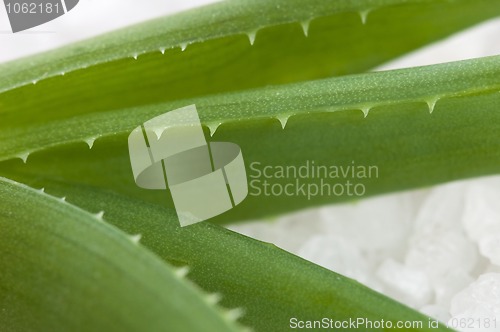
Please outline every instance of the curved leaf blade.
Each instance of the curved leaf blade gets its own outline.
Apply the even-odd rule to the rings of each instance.
[[[4,178],[0,178],[0,251],[2,255],[0,262],[0,324],[3,331],[138,331],[147,326],[150,331],[240,331],[235,323],[226,318],[208,302],[200,291],[175,274],[174,270],[112,226],[105,223],[100,218],[41,192]]]
[[[317,165],[351,165],[354,160],[357,165],[376,165],[380,171],[379,178],[363,179],[367,196],[430,185],[463,178],[498,173],[500,162],[498,133],[500,121],[498,107],[500,100],[500,56],[411,69],[341,77],[325,80],[201,98],[100,114],[92,114],[52,123],[1,130],[0,135],[4,143],[0,148],[0,159],[21,155],[26,147],[28,152],[39,149],[55,150],[53,154],[29,156],[27,167],[21,168],[19,160],[1,163],[0,174],[27,173],[63,178],[70,183],[75,181],[113,190],[163,205],[169,203],[164,194],[137,188],[131,175],[127,144],[127,132],[146,120],[169,110],[196,102],[204,124],[224,122],[211,140],[235,142],[242,148],[249,177],[257,175],[250,165],[257,161],[264,165],[282,165],[300,167],[308,160],[315,160]],[[302,195],[264,197],[251,189],[251,193],[242,204],[218,217],[213,221],[233,221],[270,216],[306,207],[356,198],[348,195],[321,195],[308,199]],[[104,136],[89,153],[85,153],[85,137]],[[284,184],[290,179],[268,178],[269,185]],[[276,118],[292,116],[284,130]],[[75,149],[66,144],[79,141],[81,149]],[[366,119],[360,109],[372,108]],[[304,179],[305,184],[313,183],[315,179]],[[433,113],[429,114],[429,105],[433,106]]]
[[[57,120],[80,114],[105,111],[188,98],[210,94],[361,72],[422,46],[477,23],[500,14],[500,4],[494,0],[477,0],[439,1],[419,0],[307,1],[292,0],[262,1],[227,1],[174,16],[163,18],[36,56],[0,65],[0,103],[1,129],[20,122],[19,113],[24,113],[24,123],[34,120]],[[362,24],[359,14],[371,10],[366,25]],[[246,34],[257,32],[255,42],[252,47]],[[305,23],[309,24],[308,37],[304,36],[302,29]],[[184,52],[180,50],[190,43]]]
[[[63,193],[68,194],[68,200],[87,209],[105,209],[108,221],[131,234],[142,234],[141,243],[171,263],[182,266],[186,265],[191,268],[188,277],[208,291],[220,294],[222,298],[221,304],[226,307],[241,307],[244,312],[241,321],[257,331],[289,331],[292,317],[302,320],[320,320],[325,317],[338,321],[345,321],[362,317],[372,321],[390,321],[395,327],[398,321],[409,322],[420,322],[421,326],[407,331],[449,331],[442,325],[435,329],[428,326],[429,318],[352,280],[325,269],[282,250],[269,243],[263,243],[209,223],[203,223],[184,228],[179,227],[173,210],[91,186],[75,185],[49,178],[30,180],[31,185],[44,185],[51,191],[59,195]],[[369,329],[373,331],[389,331],[393,329]]]

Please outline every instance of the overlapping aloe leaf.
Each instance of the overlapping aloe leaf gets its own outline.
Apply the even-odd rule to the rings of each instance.
[[[209,94],[364,71],[390,59],[479,22],[500,14],[500,4],[494,0],[460,0],[451,2],[443,0],[410,0],[314,1],[286,0],[228,1],[174,16],[164,18],[30,58],[0,65],[0,113],[2,117],[0,129],[11,127],[21,123],[34,125],[45,121],[64,119],[77,114],[100,112]],[[256,33],[254,45],[250,46],[248,34]],[[362,24],[360,13],[368,15],[366,24]],[[304,36],[303,28],[309,24],[308,37]],[[189,44],[184,52],[180,49]]]
[[[69,193],[67,200],[90,210],[105,209],[104,217],[106,221],[113,223],[131,234],[141,234],[141,244],[152,249],[168,261],[178,265],[191,267],[188,277],[208,291],[222,296],[221,306],[229,308],[239,308],[244,313],[240,321],[257,331],[289,331],[290,319],[294,317],[300,320],[319,320],[325,317],[340,321],[361,317],[373,321],[391,321],[396,326],[397,321],[422,322],[422,328],[407,329],[413,331],[446,331],[442,325],[439,329],[428,329],[428,318],[355,282],[285,252],[271,245],[251,239],[209,223],[204,223],[185,228],[178,227],[174,210],[96,188],[45,179],[36,181],[48,186],[46,190],[58,194],[62,192]],[[38,194],[21,189],[21,192],[14,191],[15,196],[8,200],[10,210],[16,207],[11,201],[25,202]],[[85,241],[91,249],[95,247],[94,239],[76,229],[71,234],[78,237],[80,242]],[[116,258],[124,269],[135,268],[121,257],[135,251],[131,249]],[[53,210],[67,209],[67,204],[51,199]],[[184,308],[195,321],[206,319],[188,308]],[[79,271],[86,274],[94,272],[79,262]],[[167,292],[170,286],[166,285],[157,285],[159,292]],[[57,294],[61,288],[48,284],[49,290]],[[109,284],[122,279],[118,276],[109,276]],[[73,267],[62,264],[60,268],[65,270]],[[101,227],[99,221],[95,221],[95,229]],[[172,297],[170,305],[180,300]],[[36,226],[32,232],[39,234]],[[369,329],[376,332],[384,329]],[[126,296],[136,296],[135,292]],[[27,289],[34,287],[32,282]],[[66,250],[60,254],[65,257]],[[152,284],[148,288],[156,289]],[[208,331],[205,329],[191,331]]]
[[[265,60],[258,64],[266,66],[272,63],[295,61],[304,56],[323,61],[328,69],[322,73],[329,75],[332,68],[339,73],[362,69],[437,39],[480,21],[498,15],[498,7],[493,0],[460,0],[451,2],[443,0],[392,0],[330,1],[316,0],[305,3],[297,0],[254,1],[241,0],[222,2],[144,23],[32,58],[28,61],[22,60],[1,67],[4,76],[0,91],[8,90],[18,86],[98,64],[126,58],[133,58],[148,53],[164,52],[176,48],[183,50],[192,44],[205,44],[204,53],[213,52],[218,48],[231,48],[233,52],[239,50],[229,43],[215,44],[214,40],[242,35],[252,45],[257,33],[264,36],[254,58]],[[291,34],[290,27],[275,31],[271,28],[294,23],[296,30],[311,38],[309,45],[313,48],[305,50],[303,41],[291,35],[285,40],[276,38],[278,34]],[[219,50],[218,55],[225,59],[233,53],[227,50]],[[311,23],[317,35],[308,36]],[[273,52],[268,54],[271,42],[276,43]],[[301,70],[311,70],[301,62]],[[336,56],[327,62],[330,54]],[[317,56],[319,51],[328,53]],[[368,16],[370,27],[366,28]],[[317,44],[323,44],[320,50]],[[364,52],[371,52],[368,57]],[[297,73],[290,73],[290,78]],[[432,24],[427,24],[437,18]]]
[[[146,328],[150,331],[241,331],[234,321],[211,303],[210,298],[185,280],[163,262],[119,230],[102,221],[102,215],[93,215],[49,195],[4,178],[0,178],[0,304],[0,324],[2,331],[140,331]]]
[[[36,150],[40,143],[54,140],[60,144],[80,141],[82,150],[67,149],[37,158],[35,154],[29,158],[27,167],[17,169],[22,163],[18,160],[0,165],[0,172],[28,172],[51,175],[71,182],[77,179],[83,183],[110,188],[138,198],[149,197],[150,201],[165,204],[164,193],[139,189],[134,183],[130,170],[126,136],[135,126],[154,116],[175,108],[193,103],[197,105],[202,121],[210,125],[224,123],[216,132],[213,140],[230,141],[240,145],[244,154],[248,173],[252,174],[249,164],[256,161],[264,165],[300,166],[310,159],[321,165],[350,165],[353,161],[358,165],[375,165],[380,169],[378,178],[363,179],[368,195],[434,184],[455,179],[491,174],[499,171],[499,140],[494,133],[498,131],[500,122],[498,107],[500,100],[500,56],[439,65],[376,73],[363,74],[193,99],[118,111],[84,115],[35,127],[27,126],[0,131],[4,151],[25,149]],[[346,195],[313,197],[309,200],[302,196],[291,197],[284,195],[267,197],[250,195],[242,204],[219,218],[230,221],[267,216],[308,206],[354,198]],[[82,152],[85,138],[94,135],[115,138],[101,143],[97,140],[94,154]],[[282,125],[276,118],[283,120],[292,116],[283,131]],[[287,179],[266,179],[271,183],[284,183]],[[4,152],[0,159],[12,156]],[[306,184],[315,179],[303,179]],[[370,111],[366,117],[361,110]]]

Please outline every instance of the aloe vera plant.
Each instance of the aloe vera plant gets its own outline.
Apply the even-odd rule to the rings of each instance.
[[[276,0],[224,2],[135,26],[40,55],[0,65],[0,194],[1,198],[0,323],[5,330],[96,331],[118,330],[185,331],[284,331],[290,329],[290,319],[319,320],[327,316],[339,322],[361,317],[371,320],[421,322],[406,330],[430,331],[447,330],[443,325],[432,329],[426,317],[354,281],[289,254],[271,244],[260,242],[225,229],[221,224],[274,215],[325,203],[353,199],[346,195],[313,198],[249,196],[240,206],[207,222],[181,229],[175,211],[165,192],[143,191],[135,185],[130,168],[126,137],[134,127],[155,116],[186,105],[196,104],[203,124],[214,140],[238,143],[248,161],[257,160],[263,164],[300,166],[307,159],[327,163],[379,165],[380,177],[366,181],[366,196],[445,182],[450,180],[496,173],[500,166],[499,142],[495,134],[499,128],[500,57],[495,57],[378,73],[364,73],[372,67],[479,22],[500,15],[500,4],[495,0],[463,1],[404,0],[320,1]]]

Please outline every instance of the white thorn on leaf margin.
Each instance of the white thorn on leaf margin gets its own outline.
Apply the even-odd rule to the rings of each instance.
[[[226,317],[231,321],[235,321],[242,317],[244,314],[244,310],[241,308],[233,308],[235,309],[231,309],[226,312]]]
[[[141,240],[142,236],[141,234],[137,234],[135,235],[131,235],[130,238],[133,243],[138,244],[139,244],[140,240]]]
[[[182,266],[184,267],[176,268],[175,270],[175,274],[179,277],[183,278],[184,277],[189,273],[190,269],[188,266]]]
[[[303,21],[300,23],[304,34],[307,38],[308,36],[309,27],[310,23],[310,20],[305,20],[307,21]]]

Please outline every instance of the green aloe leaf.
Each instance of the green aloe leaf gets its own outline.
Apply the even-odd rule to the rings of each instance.
[[[415,326],[407,331],[447,331],[444,325],[430,329],[428,318],[358,283],[288,253],[271,244],[257,241],[209,223],[203,223],[184,228],[179,227],[175,213],[172,209],[129,198],[104,189],[39,178],[30,180],[33,186],[42,183],[47,186],[46,191],[54,194],[69,193],[67,201],[94,211],[104,209],[104,219],[131,234],[141,234],[141,244],[150,248],[162,257],[173,264],[190,267],[188,278],[200,285],[207,291],[220,296],[222,306],[242,312],[241,322],[257,331],[289,331],[292,317],[302,321],[328,318],[337,321],[347,321],[362,318],[375,322],[385,321],[394,326],[399,322],[414,322]],[[13,199],[24,201],[29,198],[20,196]],[[198,320],[205,319],[188,310]],[[385,331],[392,330],[378,328],[369,331]],[[51,199],[61,205],[68,204]],[[158,286],[160,290],[166,287]]]
[[[210,303],[210,298],[188,282],[177,272],[138,244],[136,240],[104,222],[101,214],[93,215],[64,201],[5,178],[0,178],[0,251],[2,255],[0,262],[0,323],[3,331],[138,331],[147,326],[149,331],[241,331],[229,313],[224,314]]]
[[[364,70],[474,24],[499,14],[499,7],[495,0],[363,0],[359,1],[339,0],[316,0],[305,3],[298,0],[251,1],[239,0],[218,3],[175,15],[154,20],[40,55],[0,66],[3,78],[0,84],[0,92],[10,89],[104,63],[96,72],[106,70],[107,75],[114,69],[113,74],[132,82],[131,78],[120,72],[128,62],[112,63],[120,60],[140,58],[145,55],[149,56],[145,61],[138,61],[138,73],[149,67],[148,80],[166,75],[164,84],[172,80],[178,84],[189,83],[189,88],[198,87],[197,81],[181,82],[206,74],[216,75],[215,70],[225,79],[209,82],[229,90],[235,84],[241,87],[252,85],[251,80],[263,79],[279,82],[336,74],[350,73]],[[178,86],[171,86],[169,90],[176,92],[169,95],[176,98],[184,96]],[[235,73],[239,72],[247,80],[235,80]],[[165,67],[159,72],[151,73],[151,67]],[[152,57],[152,53],[164,53],[165,57]],[[244,75],[254,73],[255,68],[259,70],[260,75]],[[99,74],[94,71],[86,70],[87,74]],[[192,50],[183,55],[182,50]],[[250,42],[256,46],[250,50]],[[290,66],[296,64],[292,72]],[[321,61],[316,64],[308,61]],[[269,83],[264,81],[252,83]]]
[[[138,198],[148,197],[151,202],[166,204],[167,198],[163,192],[142,190],[136,186],[131,175],[126,136],[132,129],[150,118],[170,110],[193,103],[197,105],[202,121],[214,130],[222,123],[211,140],[235,142],[242,148],[250,180],[257,175],[250,165],[256,162],[266,165],[282,165],[299,167],[312,160],[318,165],[376,165],[379,170],[378,178],[360,179],[366,188],[365,196],[435,184],[451,180],[497,173],[500,165],[498,149],[500,142],[494,134],[499,128],[500,56],[424,67],[340,77],[228,94],[216,95],[103,113],[81,115],[67,120],[29,127],[24,126],[0,131],[4,142],[2,149],[9,151],[24,149],[35,152],[41,143],[51,141],[58,145],[80,142],[81,150],[68,149],[36,159],[36,152],[28,160],[28,167],[19,169],[20,161],[14,160],[2,165],[0,172],[32,172],[103,187],[110,188]],[[358,198],[345,192],[341,195],[317,195],[309,198],[299,194],[294,196],[280,195],[266,197],[251,188],[249,197],[239,206],[216,219],[230,221],[269,216],[309,206]],[[96,141],[95,154],[83,153],[86,137],[98,134],[104,142]],[[274,178],[266,179],[271,185],[286,183],[289,179]],[[317,180],[309,178],[301,181],[307,185]],[[12,156],[5,152],[4,159]]]
[[[204,95],[360,72],[477,23],[500,14],[500,4],[494,0],[472,0],[444,1],[417,0],[309,1],[290,0],[262,1],[227,1],[174,16],[159,19],[36,56],[0,65],[0,113],[2,117],[0,129],[15,127],[19,124],[35,126],[50,121],[66,119],[79,114],[95,113]],[[250,45],[247,33],[256,33],[255,45]],[[304,22],[310,22],[307,38],[302,31]],[[362,24],[359,13],[368,13],[366,24]],[[181,46],[190,44],[185,51],[181,51]],[[39,142],[47,146],[51,142]]]

